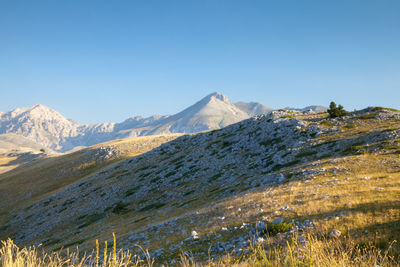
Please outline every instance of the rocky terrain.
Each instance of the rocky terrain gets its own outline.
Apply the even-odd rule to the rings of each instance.
[[[81,249],[91,249],[96,239],[109,240],[112,232],[117,233],[120,247],[136,251],[134,243],[149,248],[152,256],[159,262],[174,263],[182,251],[190,251],[195,258],[202,261],[229,253],[237,256],[247,253],[250,243],[274,242],[280,244],[292,235],[305,242],[306,233],[316,231],[332,238],[350,235],[362,242],[372,236],[384,246],[390,241],[400,237],[399,229],[400,209],[400,111],[381,108],[369,108],[335,119],[328,118],[326,113],[316,113],[312,111],[282,110],[244,120],[221,129],[197,134],[184,135],[154,148],[139,152],[136,156],[121,158],[109,165],[98,164],[118,156],[118,149],[112,148],[112,143],[87,150],[91,157],[78,151],[80,159],[67,161],[82,165],[81,160],[91,158],[97,163],[90,166],[103,166],[90,172],[76,173],[68,182],[51,190],[41,188],[29,194],[20,195],[17,202],[11,195],[0,205],[0,237],[11,236],[19,245],[41,244],[50,249],[80,245]],[[21,184],[19,175],[0,178],[0,189],[6,196],[9,180],[15,181],[14,188]],[[44,184],[43,180],[62,176],[70,167],[52,169],[54,173],[36,178],[35,183]],[[274,224],[278,232],[268,232]]]

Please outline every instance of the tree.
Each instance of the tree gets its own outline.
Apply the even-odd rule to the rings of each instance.
[[[344,116],[346,113],[342,105],[336,106],[336,103],[332,101],[330,104],[328,111],[330,117],[333,118]]]
[[[45,149],[43,148],[42,148],[39,150],[43,153],[45,153]]]

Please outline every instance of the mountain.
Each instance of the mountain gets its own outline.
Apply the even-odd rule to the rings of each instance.
[[[329,109],[327,107],[318,105],[312,105],[302,108],[297,108],[287,107],[284,109],[289,110],[306,111],[310,111],[310,110],[317,113],[325,112]]]
[[[42,244],[47,249],[57,251],[62,247],[71,249],[79,245],[81,250],[91,252],[96,242],[112,244],[112,232],[117,234],[117,246],[141,256],[141,251],[135,244],[149,250],[157,265],[176,266],[181,251],[187,251],[199,262],[226,256],[242,259],[251,253],[251,248],[256,242],[273,253],[275,246],[295,248],[297,252],[281,258],[283,263],[274,266],[286,265],[292,256],[314,254],[325,246],[329,260],[336,259],[341,264],[335,245],[344,243],[347,258],[352,257],[348,247],[353,243],[358,252],[370,239],[382,248],[391,246],[393,240],[399,240],[400,136],[400,111],[380,108],[369,108],[364,110],[351,112],[339,119],[331,119],[324,114],[281,110],[235,123],[219,130],[188,135],[168,137],[164,136],[136,138],[114,141],[50,159],[44,159],[24,169],[17,169],[0,176],[0,223],[0,239],[12,237],[18,245]],[[365,252],[356,255],[360,263],[371,256]],[[131,147],[133,156],[123,156],[127,147]],[[313,248],[304,248],[309,242]]]
[[[80,124],[64,117],[56,111],[40,104],[25,108],[18,108],[9,112],[0,112],[0,134],[13,134],[21,136],[34,143],[35,147],[40,146],[48,150],[63,152],[74,150],[79,147],[86,147],[111,140],[130,137],[145,136],[157,134],[182,133],[193,133],[210,130],[220,129],[253,116],[270,113],[272,109],[259,103],[253,102],[238,102],[234,104],[225,96],[219,93],[212,93],[186,109],[174,115],[156,115],[146,118],[138,116],[130,118],[120,123],[109,122],[94,124]],[[286,108],[292,110],[305,111],[310,109],[316,112],[325,112],[327,108],[320,106],[310,106],[302,109]],[[0,147],[7,145],[3,142]],[[17,140],[15,135],[13,140]],[[8,141],[7,146],[11,146]]]
[[[77,147],[88,146],[115,139],[121,138],[159,134],[178,133],[191,133],[215,129],[219,129],[236,122],[249,118],[248,114],[237,107],[227,99],[227,97],[218,93],[214,93],[207,96],[198,102],[179,113],[171,116],[165,116],[157,115],[146,118],[140,117],[132,117],[120,123],[111,122],[96,124],[88,124],[82,125],[64,117],[56,111],[43,105],[36,105],[26,108],[19,108],[7,113],[0,113],[0,134],[14,133],[23,136],[44,147],[63,152],[71,150]]]
[[[236,106],[245,112],[251,117],[263,114],[266,114],[273,110],[273,108],[268,107],[260,103],[254,102],[238,102],[234,104]]]
[[[181,112],[163,120],[159,121],[151,132],[152,134],[167,133],[192,133],[209,130],[222,128],[245,119],[249,118],[249,115],[240,109],[236,107],[233,103],[229,101],[227,97],[218,93],[213,93],[204,98]]]
[[[77,123],[64,117],[58,112],[43,105],[38,104],[27,108],[18,108],[12,111],[0,114],[0,134],[14,133],[25,137],[44,147],[56,150],[62,149],[62,143],[66,141],[68,138],[76,136],[80,134],[78,129],[80,125]]]

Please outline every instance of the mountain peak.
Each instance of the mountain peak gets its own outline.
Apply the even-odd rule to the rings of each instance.
[[[224,102],[229,102],[229,99],[224,95],[218,92],[215,92],[205,97],[204,99],[210,100],[214,98],[215,99],[217,99]]]
[[[58,112],[54,110],[45,105],[41,104],[36,104],[34,105],[33,105],[27,108],[27,110],[39,110],[43,111]]]
[[[32,106],[28,108],[33,109],[45,109],[43,108],[48,109],[50,109],[48,107],[42,104],[34,104],[36,105],[32,105]]]
[[[32,113],[32,112],[36,113],[41,112],[57,112],[42,104],[37,104],[27,107],[17,108],[11,111],[11,112],[13,115],[14,116],[24,113],[29,112],[27,113]]]
[[[169,132],[178,133],[190,133],[214,129],[218,129],[245,119],[250,117],[243,111],[238,108],[232,103],[228,99],[227,97],[217,92],[215,92],[206,96],[198,102],[182,111],[168,118],[168,122],[166,127],[162,128],[163,129],[167,128]]]

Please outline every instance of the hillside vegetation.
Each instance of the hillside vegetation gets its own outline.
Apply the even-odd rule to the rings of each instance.
[[[293,257],[297,264],[313,264],[321,266],[328,262],[339,265],[364,262],[368,267],[374,262],[385,265],[394,264],[399,256],[399,245],[394,242],[400,235],[400,111],[380,108],[370,108],[350,113],[340,118],[330,119],[326,113],[318,113],[281,110],[246,120],[215,131],[183,136],[154,148],[141,151],[136,155],[101,164],[98,159],[102,156],[91,153],[97,148],[85,150],[93,156],[94,164],[83,152],[50,159],[31,166],[32,170],[18,169],[0,176],[0,194],[6,196],[0,207],[1,224],[0,237],[4,239],[11,237],[20,247],[40,243],[49,251],[79,246],[81,250],[92,251],[97,241],[113,244],[112,233],[117,233],[118,247],[143,256],[143,252],[136,244],[148,249],[156,263],[177,264],[182,261],[182,253],[191,255],[182,262],[189,265],[189,260],[204,262],[209,260],[230,266],[239,260],[245,264],[256,264],[251,260],[290,265]],[[219,258],[229,253],[230,257],[218,262]],[[63,175],[68,170],[74,170],[70,175]]]

